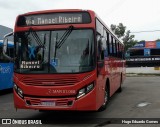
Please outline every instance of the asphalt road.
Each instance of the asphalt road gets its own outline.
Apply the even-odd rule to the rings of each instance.
[[[8,118],[29,119],[42,120],[42,126],[69,126],[86,126],[90,127],[91,126],[95,127],[102,126],[113,127],[111,126],[121,127],[128,126],[125,124],[110,124],[118,122],[122,120],[131,120],[131,121],[137,118],[147,119],[152,117],[154,121],[156,118],[160,118],[160,77],[156,76],[151,77],[147,76],[149,77],[127,77],[122,87],[122,92],[120,93],[116,93],[111,99],[111,100],[107,106],[106,110],[102,112],[62,112],[56,111],[44,112],[40,112],[36,110],[17,110],[17,112],[14,108],[12,91],[0,91],[0,118]],[[151,124],[141,124],[140,127],[146,126],[150,127]],[[152,126],[156,127],[160,126],[160,122],[159,125],[155,124],[152,124]],[[43,123],[47,123],[47,121],[51,123],[49,124],[45,124]],[[39,125],[33,125],[36,126],[41,126]],[[133,124],[129,126],[134,126]],[[117,118],[121,118],[122,119],[117,119]],[[127,119],[127,118],[131,118],[132,119]],[[29,125],[25,125],[23,126],[27,126]],[[137,123],[136,126],[138,126]]]

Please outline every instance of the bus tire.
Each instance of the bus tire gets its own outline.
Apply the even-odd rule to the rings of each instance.
[[[98,111],[104,111],[106,108],[110,98],[110,93],[109,84],[108,82],[105,88],[105,92],[104,90],[105,94],[104,92],[105,97],[104,98],[104,102],[102,106],[100,107]]]

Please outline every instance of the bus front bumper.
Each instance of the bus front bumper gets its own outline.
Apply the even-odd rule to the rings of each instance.
[[[17,94],[15,90],[14,91],[14,105],[16,109],[27,109],[44,110],[72,110],[87,111],[91,111],[98,110],[96,104],[96,89],[93,89],[92,91],[82,97],[78,99],[75,97],[52,97],[54,98],[50,97],[25,97],[25,96],[22,98]]]

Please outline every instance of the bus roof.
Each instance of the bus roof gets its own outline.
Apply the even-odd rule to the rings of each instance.
[[[101,23],[103,23],[108,31],[114,36],[115,36],[116,39],[120,41],[121,44],[123,44],[123,41],[116,36],[113,32],[103,21],[102,19],[101,21],[101,18],[92,10],[77,9],[56,9],[54,10],[46,10],[36,11],[25,13],[18,16],[22,16],[32,15],[41,14],[53,13],[68,12],[86,12],[93,13],[95,16],[96,17],[100,20]]]
[[[83,11],[87,12],[85,11],[90,11],[95,12],[91,10],[75,9],[56,9],[54,10],[47,10],[35,11],[22,14],[23,15],[28,15],[41,14],[49,13],[58,12],[81,12],[82,11],[83,13]]]

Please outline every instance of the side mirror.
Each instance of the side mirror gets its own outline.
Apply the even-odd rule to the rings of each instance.
[[[3,39],[3,52],[4,58],[5,56],[8,60],[12,61],[13,59],[9,56],[7,54],[8,42],[8,38],[9,36],[13,36],[13,32],[10,33],[5,35]]]
[[[7,53],[8,43],[8,39],[7,38],[3,40],[3,52],[6,53]]]

